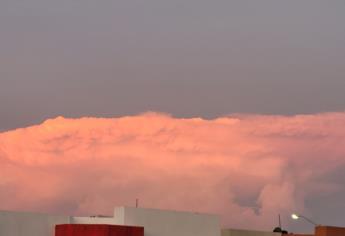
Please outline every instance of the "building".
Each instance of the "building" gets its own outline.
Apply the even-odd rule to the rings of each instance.
[[[78,225],[88,226],[88,230],[91,231],[98,229],[100,233],[99,235],[104,236],[101,232],[106,231],[105,226],[111,226],[115,225],[122,226],[135,226],[144,228],[146,236],[192,236],[196,235],[201,236],[220,236],[220,223],[219,217],[215,215],[195,213],[174,211],[125,207],[119,207],[114,209],[114,215],[109,217],[101,216],[80,217],[66,216],[55,216],[46,214],[0,211],[0,236],[53,236],[56,234],[62,235],[56,231],[68,230],[69,225],[73,225],[72,229],[76,232],[81,230]],[[92,227],[92,225],[98,225],[98,227]]]
[[[144,236],[144,227],[132,226],[107,225],[99,224],[64,224],[55,226],[55,236]]]
[[[292,236],[345,236],[345,228],[341,227],[325,226],[318,226],[314,228],[316,229],[315,230],[314,234],[305,235],[299,234],[289,234]]]
[[[63,224],[69,224],[71,217],[67,216],[57,216],[45,214],[35,213],[12,212],[4,211],[0,211],[0,236],[54,236],[54,229],[56,225]]]
[[[150,209],[127,207],[116,207],[113,216],[95,216],[85,217],[63,216],[34,213],[0,211],[0,236],[92,236],[191,236],[279,236],[279,233],[232,229],[225,229],[221,230],[219,217],[217,215],[198,213]],[[315,227],[315,235],[303,235],[305,236],[345,236],[345,228],[322,226]],[[303,236],[295,234],[289,234],[292,236]]]
[[[113,217],[72,217],[72,223],[77,224],[106,224],[123,225],[142,226],[145,230],[145,235],[154,236],[192,236],[196,235],[201,236],[220,236],[220,218],[216,215],[206,214],[186,212],[139,208],[127,207],[120,207],[115,208]]]
[[[268,232],[258,231],[247,230],[239,229],[222,229],[221,232],[221,236],[281,236],[281,233]]]
[[[321,226],[319,226],[315,228],[315,236],[344,236],[345,234],[345,228],[341,227],[322,226]]]

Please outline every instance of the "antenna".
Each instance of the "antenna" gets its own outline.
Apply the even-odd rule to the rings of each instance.
[[[137,197],[136,202],[136,208],[140,207],[139,206],[139,199]]]
[[[289,233],[287,231],[282,229],[282,225],[281,218],[280,214],[278,214],[278,220],[279,226],[274,228],[273,232],[282,233],[280,234],[285,235]]]

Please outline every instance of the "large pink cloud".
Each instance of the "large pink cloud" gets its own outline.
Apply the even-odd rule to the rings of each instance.
[[[135,199],[139,198],[141,207],[163,208],[217,213],[221,215],[223,226],[270,229],[276,225],[275,218],[279,212],[287,224],[289,214],[294,211],[314,216],[313,206],[332,196],[334,201],[343,201],[337,195],[345,196],[343,173],[345,165],[345,113],[331,113],[311,115],[289,116],[235,115],[212,120],[173,118],[167,115],[155,113],[148,113],[142,115],[110,119],[93,118],[67,119],[60,117],[46,121],[39,125],[7,132],[0,134],[0,209],[43,211],[70,214],[111,214],[113,207],[117,205],[134,205]]]

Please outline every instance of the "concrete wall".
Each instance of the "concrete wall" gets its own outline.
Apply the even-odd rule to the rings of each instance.
[[[54,236],[54,228],[56,224],[63,224],[70,223],[70,218],[66,216],[52,216],[44,214],[35,213],[31,213],[13,212],[0,211],[0,236]]]
[[[220,221],[218,216],[214,215],[185,212],[172,211],[149,209],[126,207],[121,207],[119,208],[115,208],[114,216],[115,224],[120,224],[136,226],[143,226],[145,230],[145,236],[220,236]]]
[[[266,232],[260,231],[243,230],[237,229],[225,229],[223,230],[222,231],[222,236],[281,236],[281,233]]]

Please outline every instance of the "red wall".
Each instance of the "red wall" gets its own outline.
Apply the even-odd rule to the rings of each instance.
[[[345,228],[339,227],[321,226],[317,226],[315,229],[315,234],[310,236],[345,236]],[[300,236],[300,234],[289,234],[292,236]],[[303,236],[302,234],[301,236]]]
[[[144,228],[142,227],[123,226],[113,225],[100,225],[78,224],[65,224],[63,225],[59,225],[55,226],[55,236],[144,236]]]
[[[323,226],[319,226],[315,228],[315,236],[345,236],[345,228],[337,227]]]

